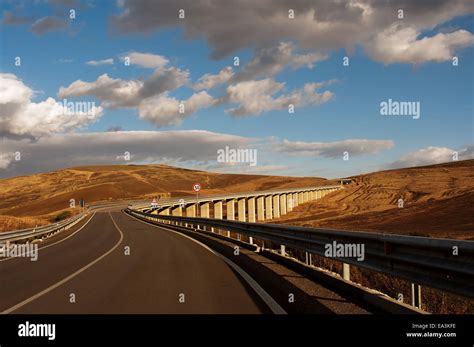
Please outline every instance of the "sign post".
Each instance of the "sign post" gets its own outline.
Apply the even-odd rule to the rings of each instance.
[[[193,191],[196,192],[196,216],[200,216],[199,205],[198,199],[199,197],[199,192],[201,189],[201,185],[199,183],[195,183],[193,186]]]

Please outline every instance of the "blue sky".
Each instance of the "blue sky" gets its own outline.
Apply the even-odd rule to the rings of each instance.
[[[356,35],[339,28],[343,21],[314,20],[315,26],[323,21],[333,26],[334,40],[320,45],[317,27],[304,36],[283,34],[278,38],[278,15],[268,13],[268,21],[252,43],[252,38],[228,37],[236,43],[229,53],[225,42],[214,39],[234,24],[224,20],[213,23],[199,17],[201,1],[177,3],[177,8],[190,9],[185,20],[168,22],[162,13],[167,13],[165,1],[154,1],[152,7],[159,15],[150,20],[138,1],[7,1],[2,3],[0,71],[12,85],[5,95],[25,89],[31,91],[31,99],[17,96],[2,101],[5,112],[0,113],[0,134],[4,148],[0,153],[0,178],[82,164],[124,164],[120,156],[128,147],[133,148],[131,163],[164,163],[186,167],[231,172],[338,177],[394,167],[431,164],[453,160],[450,153],[458,151],[460,159],[472,158],[473,130],[474,18],[472,6],[460,0],[457,11],[444,7],[425,10],[423,16],[414,8],[407,8],[405,20],[380,21],[398,8],[379,8],[375,2],[361,1],[360,7],[374,18],[369,26],[348,8],[348,14],[366,35]],[[103,91],[83,92],[71,85],[77,80],[93,84],[102,75],[122,81],[146,81],[156,70],[177,69],[188,74],[187,81],[150,98],[166,97],[184,101],[200,91],[192,88],[204,74],[216,74],[229,65],[236,77],[258,56],[265,57],[254,64],[265,64],[269,59],[280,65],[278,73],[255,74],[245,79],[250,82],[245,88],[258,88],[251,83],[268,79],[285,85],[274,92],[266,92],[273,99],[298,93],[295,114],[289,114],[286,105],[261,107],[261,112],[233,115],[225,111],[250,101],[255,90],[241,100],[229,102],[231,87],[244,88],[244,84],[231,79],[203,91],[214,100],[182,118],[180,122],[163,121],[174,116],[155,112],[153,108],[146,117],[139,117],[143,99],[130,107],[109,106],[116,101],[102,95]],[[74,101],[93,101],[104,110],[92,121],[78,121],[72,126],[61,117],[54,127],[42,123],[42,111],[34,113],[32,123],[23,114],[8,114],[10,104],[26,103],[24,110],[51,97],[60,102],[59,89],[70,86],[66,99]],[[188,145],[180,149],[187,153],[161,151],[151,143],[137,142],[137,131],[145,131],[157,136],[178,131],[183,136],[191,134]],[[258,149],[258,166],[250,167],[245,163],[218,165],[214,153],[225,145],[237,148]],[[95,153],[84,154],[79,144],[69,146],[61,158],[37,162],[47,154],[39,152],[77,138],[78,134],[108,138],[102,142],[98,139]],[[386,100],[419,102],[421,113],[419,120],[409,116],[384,116],[380,114],[380,103]],[[138,62],[126,67],[120,58],[134,52],[163,57],[169,61],[162,67],[146,68]],[[304,85],[331,81],[310,95],[319,102],[301,101]],[[286,42],[291,57],[286,61],[265,52],[278,46]],[[297,57],[319,54],[325,58],[315,58],[295,67]],[[57,18],[43,33],[39,28],[42,18]],[[89,65],[85,62],[113,59],[113,64]],[[260,34],[266,26],[274,25],[276,33]],[[17,150],[24,154],[21,161],[11,159]],[[325,90],[332,94],[328,101],[319,99]],[[111,127],[119,127],[122,131],[104,135]],[[240,57],[240,67],[233,66],[234,56]],[[71,9],[76,11],[76,19],[67,18]],[[173,136],[166,138],[167,146],[173,147]],[[458,66],[452,65],[452,55],[459,58]],[[14,66],[15,57],[21,57],[21,66]],[[205,130],[198,139],[192,130]],[[222,50],[226,51],[214,60],[213,53]],[[350,66],[343,66],[342,61],[347,55]],[[345,148],[349,154],[349,160],[342,160]],[[261,100],[254,100],[258,104],[265,104],[265,92]],[[310,13],[313,8],[303,9],[297,13]],[[410,31],[415,32],[415,41],[410,41]],[[18,129],[19,120],[25,122],[25,127]],[[119,146],[112,136],[120,137]]]

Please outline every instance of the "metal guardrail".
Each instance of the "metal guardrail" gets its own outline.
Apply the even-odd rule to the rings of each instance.
[[[88,213],[85,212],[72,217],[56,223],[34,228],[3,232],[0,233],[0,244],[26,242],[41,238],[48,237],[60,231],[68,229],[83,219]]]
[[[84,218],[89,212],[98,211],[105,208],[115,207],[115,206],[119,207],[127,204],[127,201],[106,201],[104,202],[95,203],[87,206],[87,211],[81,213],[77,215],[56,223],[46,225],[34,228],[30,228],[18,230],[0,232],[0,244],[8,242],[12,243],[19,242],[25,242],[51,235],[59,231],[68,229]]]
[[[342,189],[340,185],[333,185],[329,186],[322,186],[298,188],[292,188],[276,190],[256,191],[250,192],[234,193],[214,195],[199,195],[199,203],[210,202],[217,200],[227,200],[243,198],[251,196],[259,196],[275,194],[280,194],[309,191],[333,189],[333,188]],[[178,197],[171,199],[158,200],[159,208],[165,208],[174,206],[182,203],[187,204],[196,203],[196,196],[187,196],[185,197]],[[150,201],[135,201],[131,203],[131,209],[150,209]]]
[[[355,258],[348,257],[330,258],[332,259],[407,280],[414,283],[443,290],[464,296],[474,298],[474,241],[469,241],[397,235],[310,228],[284,225],[254,223],[203,218],[170,216],[152,214],[126,209],[126,212],[140,219],[158,223],[170,223],[182,226],[189,224],[194,227],[198,226],[218,229],[228,231],[271,242],[295,249],[325,257],[325,246],[334,242],[341,244],[364,244],[364,261],[359,261]]]

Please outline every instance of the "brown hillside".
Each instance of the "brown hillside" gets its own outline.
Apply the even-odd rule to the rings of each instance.
[[[52,172],[12,178],[0,180],[0,230],[10,230],[16,223],[22,227],[31,224],[45,224],[60,211],[68,209],[70,199],[75,199],[76,203],[82,198],[88,203],[96,201],[112,199],[133,199],[150,198],[159,194],[171,194],[171,196],[180,196],[192,194],[192,185],[197,182],[202,184],[202,195],[229,192],[237,192],[330,184],[326,179],[311,177],[293,177],[237,174],[223,174],[184,169],[163,165],[119,165],[115,166],[92,166],[71,168]],[[34,222],[28,223],[29,218],[8,218],[12,217],[35,217]]]
[[[277,221],[290,224],[352,230],[364,230],[447,238],[474,239],[474,159],[452,163],[421,167],[384,171],[352,177],[354,183],[346,186],[344,190],[333,193],[320,200],[299,206],[293,211]],[[403,199],[404,207],[399,209],[397,203],[399,198]]]

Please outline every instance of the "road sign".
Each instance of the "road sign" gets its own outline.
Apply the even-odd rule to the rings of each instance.
[[[198,192],[201,190],[201,185],[199,183],[195,183],[193,186],[193,191],[197,193]]]

